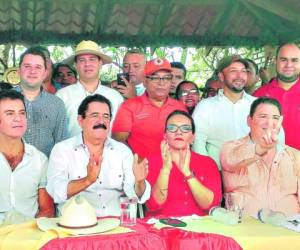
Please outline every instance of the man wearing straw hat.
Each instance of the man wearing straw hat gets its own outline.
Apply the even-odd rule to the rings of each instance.
[[[96,94],[100,94],[108,98],[112,105],[113,118],[123,99],[123,98],[117,91],[105,86],[103,86],[99,80],[99,75],[102,65],[112,63],[112,58],[100,52],[100,48],[97,43],[90,41],[86,41],[84,40],[77,45],[74,55],[69,59],[75,63],[79,78],[77,83],[59,90],[56,95],[62,99],[65,104],[69,120],[68,131],[71,137],[78,134],[81,130],[77,122],[77,109],[84,98],[90,95]]]

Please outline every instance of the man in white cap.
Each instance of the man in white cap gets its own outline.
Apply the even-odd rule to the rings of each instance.
[[[108,56],[101,53],[100,48],[97,43],[90,41],[86,41],[84,40],[78,44],[75,51],[75,55],[70,58],[74,60],[78,75],[78,79],[77,83],[59,90],[56,95],[62,99],[65,104],[69,121],[68,128],[69,135],[73,136],[80,133],[81,129],[78,124],[77,119],[77,111],[80,104],[85,97],[95,94],[100,94],[109,99],[112,105],[112,110],[113,118],[123,100],[123,98],[117,91],[105,86],[103,86],[99,80],[99,75],[102,65],[107,64],[112,62],[112,59]]]

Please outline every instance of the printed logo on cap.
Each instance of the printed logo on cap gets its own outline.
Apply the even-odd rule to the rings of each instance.
[[[162,59],[158,58],[154,60],[154,64],[158,66],[162,65],[164,63]]]

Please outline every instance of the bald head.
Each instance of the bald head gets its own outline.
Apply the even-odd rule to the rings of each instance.
[[[276,56],[276,68],[278,80],[283,84],[289,85],[292,86],[298,80],[300,72],[300,51],[299,47],[295,44],[284,44],[278,48]]]

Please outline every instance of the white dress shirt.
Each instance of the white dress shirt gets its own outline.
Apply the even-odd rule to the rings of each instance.
[[[112,122],[118,109],[121,104],[124,100],[119,92],[111,88],[104,86],[99,83],[97,89],[92,93],[88,92],[79,81],[77,83],[58,90],[56,94],[58,97],[62,99],[65,105],[67,113],[68,121],[68,132],[70,137],[79,134],[81,130],[77,120],[78,112],[78,108],[81,103],[87,96],[97,94],[103,95],[105,97],[111,102],[112,110]]]
[[[216,96],[201,100],[197,105],[192,115],[195,122],[196,129],[195,140],[193,146],[193,150],[198,153],[203,155],[207,155],[213,158],[218,165],[220,170],[220,163],[219,156],[221,147],[224,142],[237,139],[246,136],[249,132],[249,128],[247,124],[247,117],[250,111],[250,107],[252,103],[256,98],[247,94],[248,93],[243,92],[242,98],[235,103],[231,102],[224,94],[223,90],[221,89]]]
[[[38,192],[39,188],[45,188],[46,182],[47,163],[48,163],[47,157],[33,146],[24,142],[24,153],[23,158],[13,172],[4,155],[0,152],[0,223],[4,218],[6,213],[13,209],[22,214],[28,217],[34,218],[39,208],[38,197]]]
[[[125,145],[110,138],[107,138],[104,147],[100,173],[97,180],[85,190],[79,193],[87,199],[91,205],[95,207],[98,216],[120,216],[119,200],[120,196],[137,197],[135,191],[135,179],[132,168],[133,164],[133,156],[130,149]],[[59,212],[67,199],[67,188],[70,181],[80,179],[87,176],[87,167],[89,160],[89,152],[87,147],[83,142],[81,133],[76,136],[55,145],[50,155],[48,171],[48,181],[47,190],[54,199],[55,203],[59,203]],[[139,199],[139,203],[143,203],[150,198],[150,184],[146,181],[146,189],[142,197]]]

